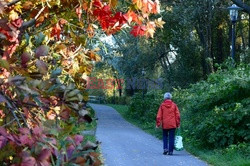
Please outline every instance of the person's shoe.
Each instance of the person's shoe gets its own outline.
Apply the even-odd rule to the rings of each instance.
[[[164,150],[163,155],[167,155],[168,153],[168,151],[166,150]]]
[[[169,152],[168,155],[173,155],[173,152]]]

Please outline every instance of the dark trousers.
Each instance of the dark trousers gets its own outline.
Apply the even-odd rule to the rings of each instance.
[[[173,152],[174,147],[175,133],[175,128],[173,129],[163,129],[163,148],[164,150],[168,150],[169,152]]]

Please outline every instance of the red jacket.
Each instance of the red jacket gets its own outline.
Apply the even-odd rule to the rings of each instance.
[[[158,127],[162,125],[162,128],[165,129],[169,129],[176,128],[180,126],[180,115],[179,110],[176,104],[171,100],[167,99],[161,104],[158,110],[156,121],[156,124]]]

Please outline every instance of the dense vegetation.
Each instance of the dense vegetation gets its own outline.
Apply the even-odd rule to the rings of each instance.
[[[183,127],[185,132],[189,137],[191,139],[197,140],[201,144],[212,148],[225,147],[232,144],[243,143],[249,143],[250,139],[250,133],[248,132],[250,128],[250,123],[248,119],[250,119],[250,65],[246,66],[241,66],[236,69],[230,69],[227,71],[219,71],[209,76],[207,81],[203,81],[193,85],[189,89],[183,90],[176,90],[174,94],[176,102],[180,105],[182,111]]]
[[[90,111],[86,107],[88,96],[86,91],[87,77],[91,72],[94,61],[100,60],[96,43],[103,33],[110,35],[120,31],[126,25],[132,36],[139,36],[152,37],[156,30],[163,22],[157,18],[149,17],[160,12],[160,4],[158,0],[153,1],[145,0],[122,1],[114,0],[44,0],[40,1],[32,0],[0,0],[0,165],[15,165],[30,166],[41,165],[45,166],[52,165],[100,165],[99,155],[96,151],[98,145],[87,140],[81,131],[91,126],[92,119]]]
[[[220,154],[229,152],[233,154],[241,156],[244,164],[250,162],[250,157],[248,152],[250,149],[250,135],[248,131],[250,130],[250,78],[250,65],[243,65],[236,68],[231,68],[221,69],[208,77],[207,81],[202,81],[192,85],[186,89],[175,89],[173,93],[173,99],[179,106],[181,113],[181,128],[185,143],[193,148],[187,148],[191,151],[194,150],[194,154],[203,156],[197,152],[201,150],[209,149],[218,150],[222,149],[224,152],[214,152]],[[162,90],[157,92],[148,92],[143,99],[141,93],[137,94],[133,97],[126,113],[122,113],[129,119],[136,119],[137,122],[133,122],[145,130],[161,138],[160,131],[151,130],[155,127],[155,119],[158,108],[163,99],[163,94]],[[210,160],[206,156],[204,159]],[[211,152],[205,152],[209,154]]]

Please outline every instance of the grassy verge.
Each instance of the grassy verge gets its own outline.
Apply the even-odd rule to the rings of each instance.
[[[219,166],[249,166],[250,164],[250,157],[248,153],[249,153],[249,148],[245,147],[233,146],[229,148],[224,149],[210,150],[206,149],[202,149],[202,147],[196,147],[191,144],[192,143],[185,142],[184,141],[185,148],[187,151],[203,160],[212,165]],[[141,122],[140,120],[132,118],[133,117],[128,116],[128,106],[124,105],[120,105],[108,104],[107,105],[112,107],[118,111],[122,116],[125,119],[131,123],[142,129],[146,132],[155,136],[160,139],[162,138],[161,131],[160,129],[155,129],[155,122],[149,123]],[[244,149],[243,151],[241,150]]]

